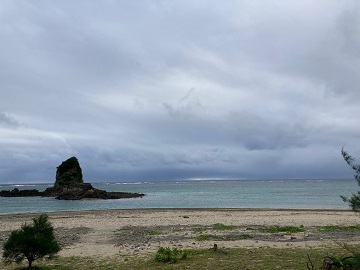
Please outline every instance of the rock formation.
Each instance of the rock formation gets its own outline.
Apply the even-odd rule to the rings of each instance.
[[[60,187],[63,188],[76,188],[80,186],[84,183],[83,180],[82,170],[79,163],[77,158],[74,156],[61,163],[61,164],[58,168],[57,166],[56,176],[56,180],[54,186],[56,188]]]
[[[19,190],[18,188],[14,188],[14,189],[10,191],[11,190],[4,190],[0,191],[0,197],[24,197],[41,196],[42,194],[42,193],[35,189],[27,190]]]
[[[54,197],[61,200],[70,200],[93,199],[115,199],[139,197],[143,197],[145,194],[121,192],[108,192],[104,190],[95,189],[90,183],[84,183],[82,174],[82,170],[76,157],[71,157],[65,161],[57,168],[56,175],[56,179],[53,187],[47,188],[45,191],[41,192],[35,189],[29,190],[20,190],[16,188],[10,191],[6,190],[0,191],[0,197],[26,197],[33,196]]]

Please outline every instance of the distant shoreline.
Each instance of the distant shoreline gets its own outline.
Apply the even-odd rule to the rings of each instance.
[[[55,214],[59,213],[68,214],[74,213],[81,214],[91,214],[112,212],[121,211],[182,211],[215,211],[213,212],[220,211],[234,211],[253,212],[253,211],[262,212],[271,211],[286,212],[290,211],[301,212],[354,212],[350,209],[314,209],[308,208],[310,209],[300,208],[297,209],[293,208],[205,208],[198,207],[194,208],[134,208],[120,209],[122,208],[116,209],[102,209],[80,210],[70,210],[52,211],[21,213],[0,213],[0,217],[8,215],[10,216],[19,215],[25,215],[32,216],[42,214],[40,213]],[[359,216],[360,219],[360,213]]]
[[[223,182],[232,181],[270,181],[274,182],[285,181],[345,181],[350,181],[348,180],[354,181],[354,179],[350,177],[345,178],[291,178],[289,179],[285,178],[277,179],[279,178],[267,179],[263,179],[259,178],[253,179],[225,179],[227,178],[221,179],[190,179],[168,180],[161,180],[139,181],[113,181],[107,182],[109,181],[99,182],[88,182],[94,185],[98,184],[102,185],[103,184],[139,184],[149,183],[180,182],[208,182],[213,181],[218,182],[225,181]],[[25,186],[29,186],[46,185],[53,186],[53,182],[41,182],[39,183],[4,183],[0,184],[0,186],[16,186],[20,187]]]
[[[296,209],[288,208],[202,208],[196,207],[198,208],[134,208],[120,209],[122,208],[116,209],[102,209],[80,210],[68,210],[52,211],[36,212],[14,213],[0,213],[0,218],[4,216],[27,216],[32,217],[38,215],[42,213],[51,214],[74,214],[72,213],[80,214],[84,214],[84,215],[88,214],[107,213],[119,211],[134,211],[132,212],[141,211],[215,211],[213,212],[222,211],[230,211],[255,212],[261,212],[273,211],[284,212],[292,211],[297,212],[354,212],[350,209],[310,209],[300,208]],[[359,215],[359,224],[360,222],[360,213]]]

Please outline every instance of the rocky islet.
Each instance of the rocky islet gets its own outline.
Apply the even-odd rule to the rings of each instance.
[[[56,179],[53,187],[49,187],[44,191],[39,191],[35,189],[27,190],[19,190],[17,187],[12,190],[4,190],[0,191],[0,197],[31,197],[35,196],[50,197],[54,197],[60,200],[72,200],[95,199],[114,199],[131,198],[142,197],[146,195],[140,193],[118,192],[108,192],[104,190],[95,189],[90,183],[84,183],[83,179],[82,170],[76,157],[72,157],[61,163],[56,172]]]

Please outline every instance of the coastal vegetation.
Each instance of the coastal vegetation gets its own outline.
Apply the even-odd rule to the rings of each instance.
[[[269,226],[271,227],[260,228],[259,230],[260,232],[275,233],[285,233],[289,234],[301,232],[303,232],[306,230],[302,227],[304,226],[295,227],[297,226]]]
[[[212,227],[213,230],[221,231],[228,230],[232,230],[236,228],[235,226],[231,225],[225,225],[221,223],[216,223],[218,224],[214,224]]]
[[[345,251],[346,250],[348,254],[346,255],[327,256],[328,260],[329,258],[330,265],[342,270],[349,269],[360,269],[360,247],[352,245],[346,243],[342,243],[341,245]],[[358,185],[360,186],[360,164],[354,164],[355,159],[350,155],[342,147],[341,152],[343,157],[346,162],[355,172],[354,177]],[[343,200],[343,201],[348,203],[351,209],[356,212],[360,212],[360,191],[356,192],[358,193],[353,193],[351,197],[349,198],[345,196],[340,196]],[[349,231],[359,231],[360,227],[358,224],[354,226],[323,226],[322,229],[326,231],[342,230]]]
[[[36,218],[33,219],[33,225],[24,224],[21,229],[12,231],[8,239],[3,245],[3,257],[6,264],[14,261],[19,263],[25,259],[27,259],[29,268],[31,268],[33,261],[46,256],[50,258],[55,254],[60,251],[61,248],[55,237],[53,225],[48,221],[48,217],[45,213]]]
[[[354,171],[355,172],[354,177],[358,185],[360,186],[360,164],[355,164],[354,161],[355,159],[351,156],[342,148],[341,153],[343,157],[346,162]],[[341,196],[344,202],[347,202],[353,211],[360,211],[360,191],[356,192],[358,193],[353,193],[351,197],[349,198],[345,196]]]
[[[186,259],[189,252],[191,251],[186,250],[182,250],[175,248],[164,247],[160,247],[157,252],[155,256],[155,261],[166,263],[174,263],[180,260]]]
[[[41,260],[37,262],[37,267],[32,269],[45,270],[68,270],[89,269],[104,270],[127,269],[140,270],[147,269],[151,270],[168,269],[206,269],[210,270],[227,269],[244,269],[248,270],[271,269],[281,269],[304,270],[308,262],[308,254],[311,253],[311,259],[315,269],[321,269],[323,257],[328,253],[335,253],[344,258],[351,255],[345,250],[340,247],[330,249],[326,247],[317,249],[303,248],[271,248],[267,247],[259,248],[239,248],[225,249],[220,247],[216,252],[211,249],[187,250],[187,257],[174,263],[165,263],[155,260],[154,254],[143,255],[135,254],[137,255],[118,256],[105,258],[93,257],[57,257],[50,261],[46,260]],[[0,268],[6,270],[26,270],[25,266],[3,265],[0,264]]]
[[[319,230],[328,231],[338,230],[347,231],[360,231],[360,224],[356,225],[345,226],[337,225],[333,225],[323,226],[319,227]]]
[[[97,255],[84,257],[68,256],[55,257],[51,260],[38,258],[32,269],[45,270],[105,269],[231,269],[306,269],[310,257],[313,267],[307,269],[320,269],[324,257],[329,255],[334,262],[333,269],[338,269],[334,266],[349,262],[357,246],[346,249],[341,245],[335,245],[334,242],[346,242],[350,244],[359,241],[359,225],[327,225],[319,226],[308,224],[291,226],[287,224],[281,225],[255,225],[246,224],[234,226],[232,222],[202,225],[197,223],[187,225],[183,224],[135,226],[126,226],[109,231],[109,235],[101,240],[102,244],[109,244],[115,252],[110,255]],[[93,231],[90,227],[79,227],[68,229],[56,226],[55,232],[60,245],[64,247],[64,251],[71,250],[73,245],[80,243],[85,244]],[[11,270],[27,269],[25,263],[18,265],[0,263],[0,269]],[[312,244],[315,240],[322,243],[314,248]],[[335,212],[336,217],[341,217],[341,211]],[[5,230],[0,236],[6,241]],[[186,223],[191,220],[183,219]],[[119,222],[119,216],[115,218]],[[63,218],[64,214],[58,217]]]

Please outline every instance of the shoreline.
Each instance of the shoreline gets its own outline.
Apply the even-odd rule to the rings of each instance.
[[[349,232],[333,231],[329,233],[318,230],[322,226],[354,226],[360,224],[360,215],[350,210],[281,209],[217,208],[164,208],[144,209],[92,210],[48,212],[49,218],[55,229],[56,234],[64,248],[58,255],[63,256],[89,256],[106,257],[118,255],[145,254],[154,253],[160,247],[174,247],[182,249],[206,249],[212,247],[215,242],[221,247],[228,248],[244,247],[249,248],[269,247],[286,248],[296,248],[319,247],[333,245],[337,241],[360,242],[360,230],[349,234]],[[0,215],[0,239],[5,239],[11,230],[18,229],[25,223],[31,223],[33,217],[37,216],[41,213],[26,213],[22,214],[6,214]],[[272,226],[292,226],[304,229],[304,231],[290,234],[284,233],[265,233],[261,231]],[[228,226],[232,226],[232,230],[220,231],[213,229],[214,224],[222,224]],[[247,235],[247,239],[235,238],[242,235]],[[211,236],[210,239],[199,239],[206,236]]]
[[[187,207],[181,208],[175,208],[167,207],[165,208],[129,208],[107,209],[71,210],[44,211],[34,212],[9,213],[0,213],[0,219],[2,216],[21,215],[38,215],[44,213],[49,214],[64,213],[68,213],[68,214],[76,212],[77,213],[91,213],[89,212],[98,213],[104,212],[123,211],[148,211],[146,210],[153,211],[172,210],[177,211],[175,210],[184,211],[242,211],[246,212],[251,211],[257,211],[261,212],[266,211],[296,211],[300,212],[304,211],[309,212],[352,212],[356,213],[350,209],[340,209],[338,208],[334,209],[324,208],[326,209],[318,208],[234,208],[228,207],[230,208],[223,207],[219,208],[213,207],[203,207],[205,208],[200,207],[188,208]]]

